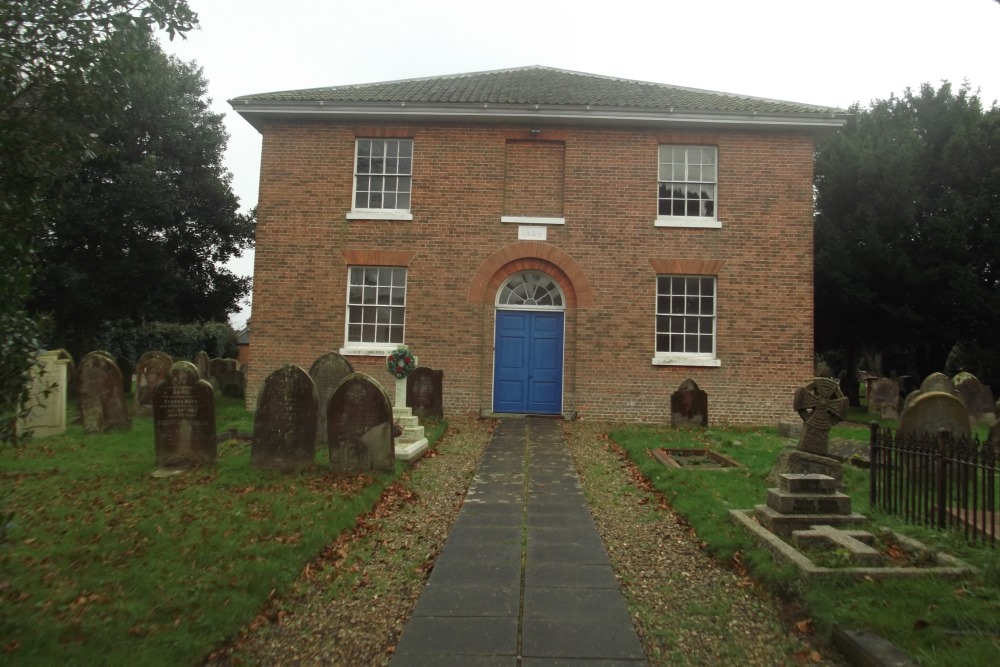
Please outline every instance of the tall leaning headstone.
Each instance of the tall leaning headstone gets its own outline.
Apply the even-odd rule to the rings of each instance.
[[[329,403],[327,420],[329,457],[331,470],[343,472],[357,472],[371,470],[392,471],[395,465],[392,404],[387,394],[377,381],[363,373],[353,373],[339,384]]]
[[[95,351],[86,355],[81,361],[77,371],[77,386],[82,426],[86,432],[102,432],[112,430],[128,430],[131,426],[131,418],[127,409],[124,396],[121,372],[109,353],[102,351]]]
[[[327,410],[329,402],[336,388],[342,380],[354,372],[353,367],[347,359],[337,352],[329,352],[316,359],[310,368],[309,374],[316,385],[319,401],[317,432],[317,443],[321,445],[327,445]]]
[[[318,402],[318,397],[315,384],[307,373],[298,365],[288,364],[267,375],[257,401],[251,447],[251,466],[291,471],[308,467],[314,464]]]
[[[164,352],[158,351],[150,351],[140,356],[135,367],[136,384],[133,405],[133,412],[137,415],[151,415],[153,408],[153,395],[158,384],[167,378],[173,364],[172,358]]]
[[[175,467],[215,463],[217,451],[216,440],[215,395],[211,384],[201,378],[196,366],[186,361],[178,361],[172,365],[164,381],[160,382],[154,391],[152,406],[155,436],[155,456],[157,465]]]

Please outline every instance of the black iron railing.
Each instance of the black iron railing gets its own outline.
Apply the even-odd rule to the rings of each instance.
[[[1000,540],[998,505],[998,443],[988,441],[983,443],[976,438],[955,438],[945,431],[904,438],[872,422],[870,445],[870,506],[898,516],[911,523],[962,531],[968,540],[985,540],[996,546]]]

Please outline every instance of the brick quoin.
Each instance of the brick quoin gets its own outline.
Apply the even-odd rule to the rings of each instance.
[[[551,276],[565,293],[564,414],[587,420],[669,422],[670,395],[689,377],[708,393],[712,423],[765,424],[792,417],[792,394],[813,375],[813,262],[812,213],[813,135],[806,131],[683,131],[587,126],[550,127],[535,132],[521,124],[499,125],[269,120],[264,124],[256,248],[248,404],[252,408],[264,377],[287,362],[308,369],[317,356],[344,348],[348,266],[366,264],[407,267],[406,341],[423,365],[444,370],[446,414],[491,412],[496,290],[517,271],[540,270]],[[675,273],[717,276],[717,368],[654,365],[656,275]],[[656,227],[658,146],[663,143],[709,145],[718,147],[718,229]],[[405,137],[414,140],[411,221],[350,220],[355,140],[360,137]],[[501,223],[504,215],[561,217],[565,224],[550,224],[545,241],[518,241],[518,225]],[[349,356],[354,369],[372,375],[393,396],[393,380],[384,370],[384,357]]]

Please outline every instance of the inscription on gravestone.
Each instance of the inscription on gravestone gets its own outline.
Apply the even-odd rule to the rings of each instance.
[[[328,442],[330,466],[333,471],[353,472],[372,469],[390,471],[394,469],[395,463],[392,410],[390,399],[376,380],[362,373],[353,373],[341,382],[331,398],[328,409]]]
[[[900,401],[899,384],[896,380],[889,378],[876,378],[869,381],[868,400],[868,412],[879,416],[884,419],[898,419]]]
[[[310,368],[309,374],[316,385],[319,401],[317,432],[317,445],[327,445],[327,410],[334,391],[341,381],[353,372],[353,368],[348,360],[337,352],[330,352],[319,357]]]
[[[153,412],[155,435],[155,454],[157,466],[182,466],[213,463],[216,459],[216,431],[214,390],[209,383],[201,378],[196,366],[186,361],[178,361],[172,365],[165,380],[156,387],[153,398]]]
[[[288,364],[270,373],[265,380],[258,398],[255,416],[251,449],[251,466],[269,468],[287,471],[301,469],[314,464],[318,400],[315,384],[303,369],[295,365]]]
[[[77,371],[77,386],[81,419],[85,431],[90,433],[121,429],[126,430],[131,427],[131,419],[126,406],[123,390],[121,373],[112,357],[105,351],[93,351],[83,358]]]

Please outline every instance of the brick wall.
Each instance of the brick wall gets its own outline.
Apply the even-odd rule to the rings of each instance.
[[[394,263],[408,266],[406,340],[424,365],[443,370],[446,413],[490,411],[495,295],[504,277],[524,268],[539,268],[556,278],[567,295],[565,344],[564,410],[580,418],[669,422],[669,395],[689,376],[708,393],[710,422],[767,423],[790,417],[793,391],[813,376],[812,140],[808,134],[739,132],[695,133],[567,127],[533,134],[517,128],[478,126],[357,126],[285,121],[264,130],[254,278],[253,355],[247,400],[251,406],[266,374],[288,362],[308,368],[319,355],[344,347],[347,259],[361,252],[396,251]],[[671,266],[698,267],[717,274],[717,368],[653,366],[654,350],[655,276]],[[722,229],[655,228],[657,146],[663,142],[717,145],[719,161],[718,214]],[[414,138],[412,221],[350,221],[354,139],[373,136],[404,136]],[[544,243],[517,241],[517,226],[499,222],[511,200],[505,174],[513,164],[530,173],[531,154],[547,165],[561,159],[565,173],[539,185],[537,197],[548,197],[561,184],[561,206],[534,206],[531,195],[517,201],[520,208],[565,217],[565,225],[549,225]],[[392,379],[384,370],[382,357],[348,357],[356,370],[371,374],[393,395]],[[530,153],[533,139],[542,151]]]

